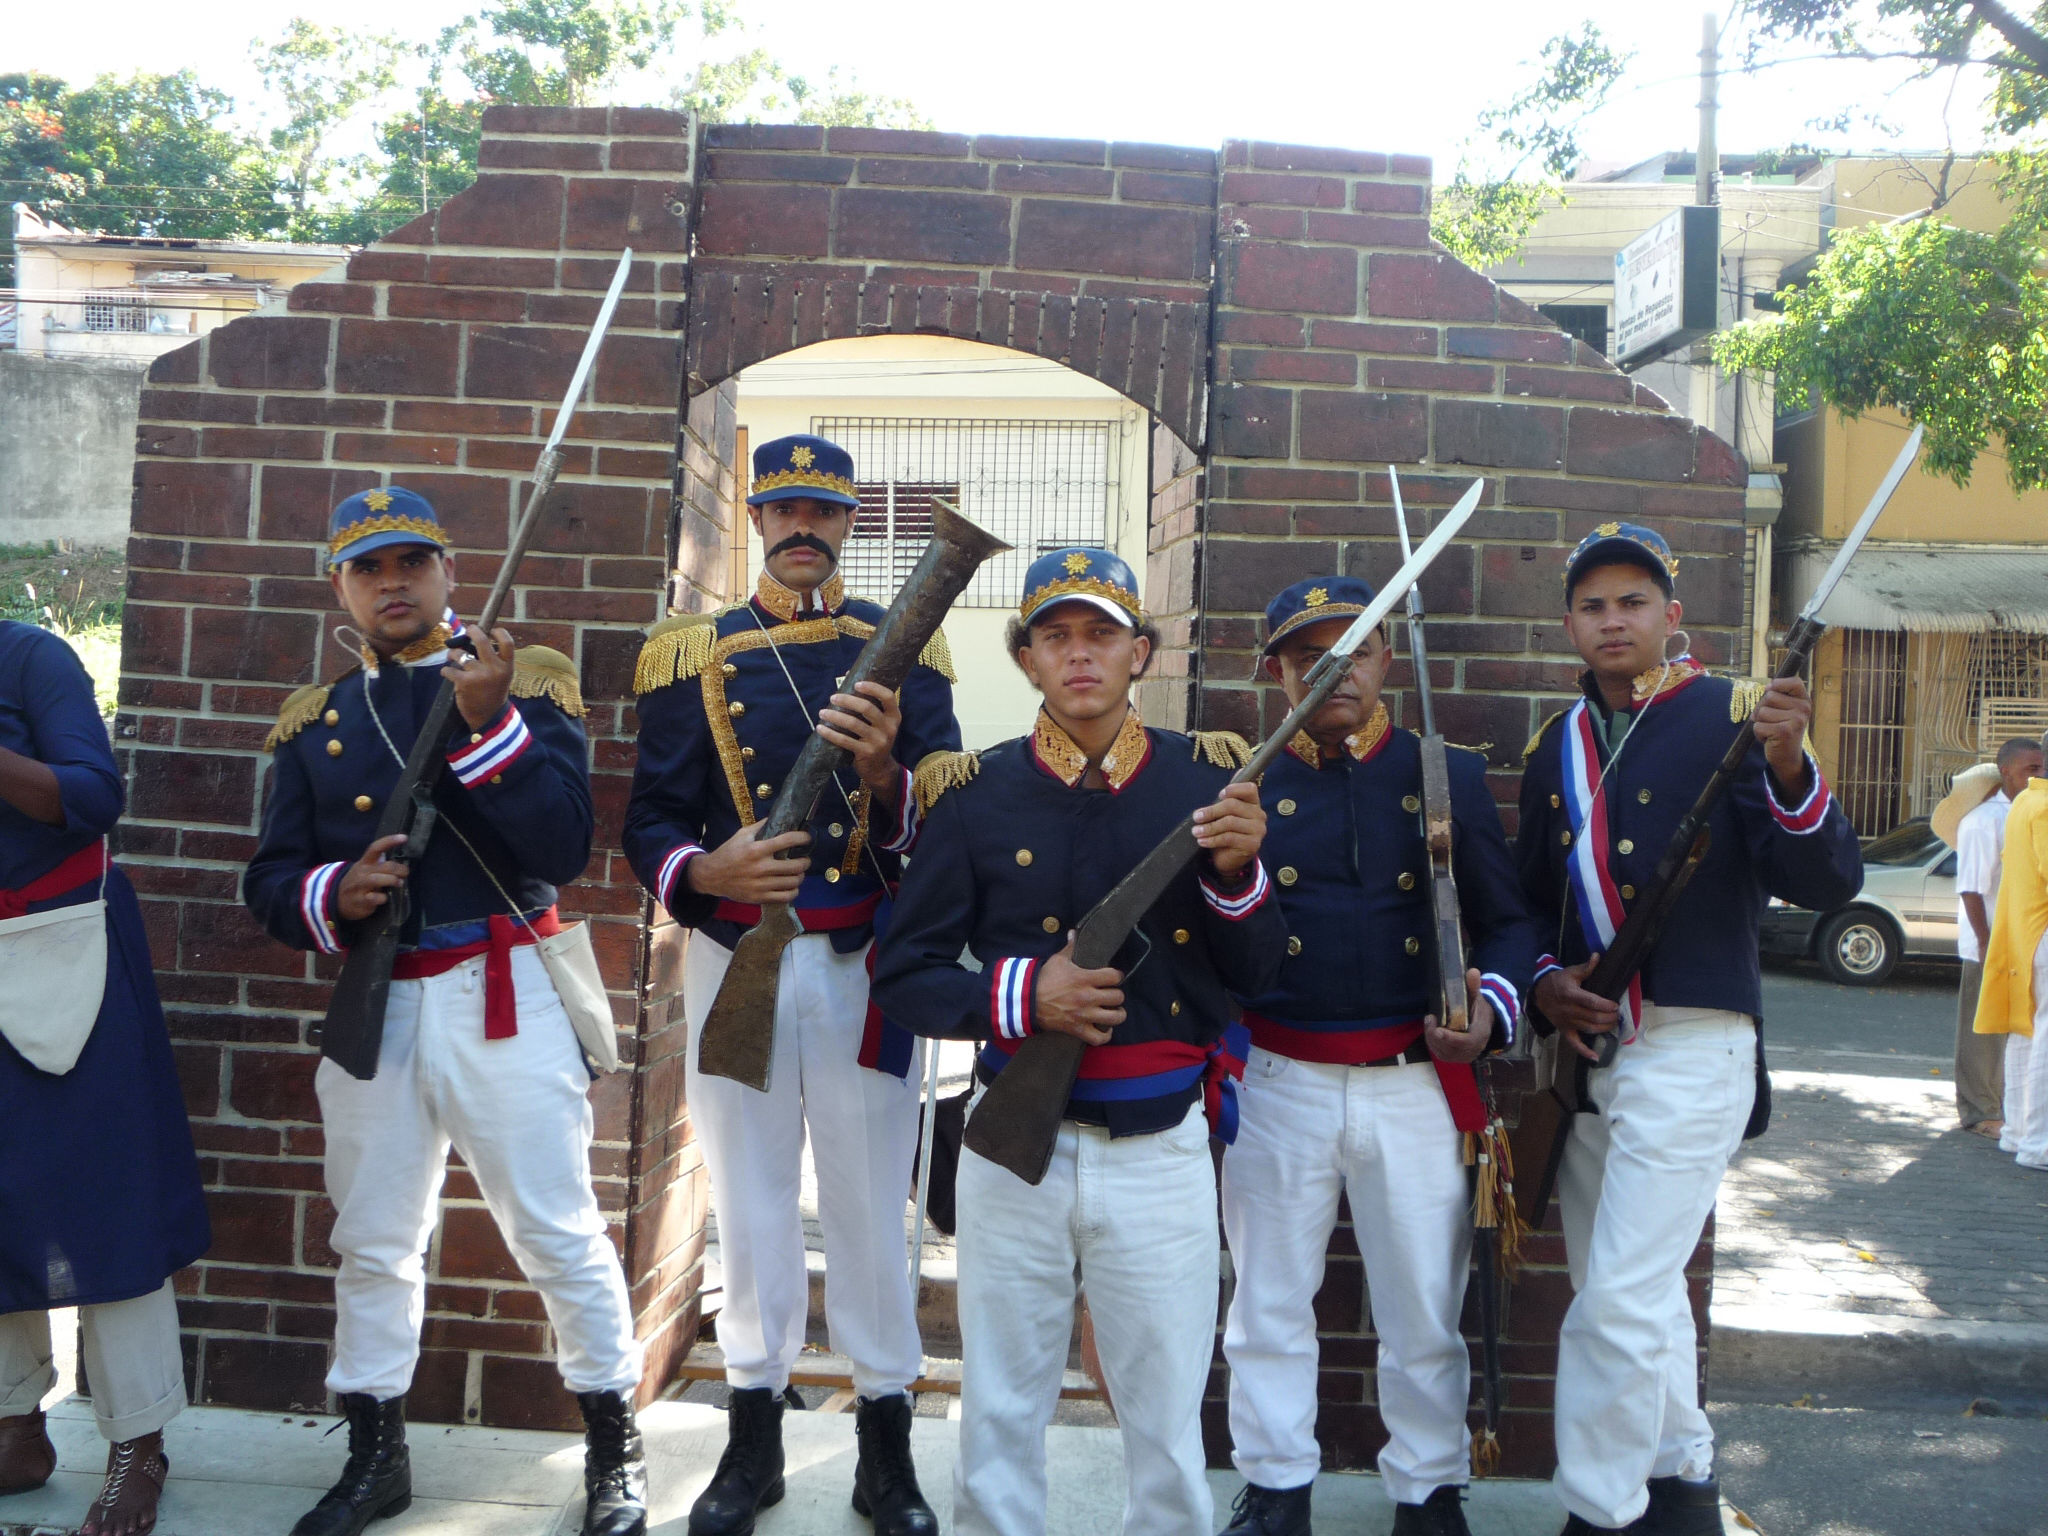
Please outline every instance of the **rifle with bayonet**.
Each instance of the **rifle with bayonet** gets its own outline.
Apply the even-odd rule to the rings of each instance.
[[[1058,1031],[1029,1035],[987,1089],[965,1127],[964,1145],[1034,1186],[1044,1179],[1086,1046],[1078,1037]],[[1254,781],[1321,707],[1349,671],[1357,653],[1413,583],[1472,515],[1484,482],[1475,482],[1376,598],[1308,672],[1306,694],[1229,782]],[[1199,852],[1190,814],[1076,925],[1072,963],[1083,969],[1107,968],[1145,914]]]
[[[949,501],[933,498],[933,537],[839,687],[850,694],[870,680],[892,690],[900,687],[952,605],[986,559],[1012,547],[969,522]],[[699,1034],[698,1065],[700,1072],[725,1077],[765,1092],[769,1085],[781,956],[800,929],[794,909],[784,902],[763,906],[760,920],[741,937]],[[763,839],[806,828],[820,796],[852,754],[815,734],[809,737],[755,835]],[[780,856],[809,860],[807,847]]]
[[[377,1070],[391,978],[403,927],[412,909],[407,884],[391,887],[386,902],[360,924],[335,987],[321,1030],[321,1054],[360,1080],[370,1080]],[[559,448],[624,287],[634,253],[624,250],[551,430],[537,460],[524,510],[474,628],[487,636],[494,627],[531,541],[560,468]],[[446,760],[446,740],[455,704],[453,679],[446,676],[420,724],[400,778],[378,820],[371,840],[402,833],[408,837],[397,859],[415,863],[426,851],[439,815],[433,796]]]
[[[1678,822],[1650,881],[1583,983],[1584,990],[1618,1003],[1654,947],[1668,917],[1709,850],[1711,813],[1739,774],[1755,741],[1753,714],[1737,730],[1719,764],[1691,808]],[[1819,613],[1919,452],[1925,428],[1917,425],[1787,634],[1785,655],[1772,680],[1800,676],[1827,627]],[[1559,1046],[1550,1090],[1562,1109],[1543,1174],[1533,1191],[1529,1225],[1540,1227],[1569,1136],[1572,1115],[1583,1110],[1586,1069],[1612,1065],[1620,1045],[1618,1028],[1595,1034],[1591,1043],[1597,1059],[1591,1063]]]

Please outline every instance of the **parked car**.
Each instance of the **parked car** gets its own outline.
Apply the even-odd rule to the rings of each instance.
[[[1884,982],[1902,957],[1957,957],[1958,907],[1955,885],[1956,854],[1932,832],[1926,817],[1912,819],[1864,846],[1865,881],[1856,898],[1843,906],[1821,914],[1771,898],[1761,924],[1761,949],[1764,954],[1816,958],[1830,978],[1844,984],[1872,986]]]

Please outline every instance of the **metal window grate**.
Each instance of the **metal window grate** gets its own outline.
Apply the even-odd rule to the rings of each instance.
[[[1902,632],[1844,629],[1842,692],[1836,794],[1858,835],[1880,835],[1899,824],[1902,783],[1907,636]]]
[[[1122,430],[1121,422],[816,416],[811,430],[845,447],[853,457],[862,509],[843,552],[842,570],[849,589],[877,602],[889,603],[930,537],[932,499],[944,496],[973,521],[1015,547],[985,564],[960,600],[963,607],[1008,608],[1017,603],[1027,565],[1041,552],[1073,544],[1105,546],[1114,540]]]
[[[85,329],[94,332],[125,332],[140,333],[147,330],[149,317],[147,301],[140,296],[111,294],[89,297],[83,305]]]

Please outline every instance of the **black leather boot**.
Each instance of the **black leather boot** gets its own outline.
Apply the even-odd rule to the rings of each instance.
[[[1233,1506],[1233,1518],[1222,1536],[1311,1536],[1311,1502],[1313,1483],[1290,1489],[1275,1489],[1247,1483]]]
[[[1632,1536],[1721,1536],[1720,1492],[1717,1479],[1711,1476],[1703,1482],[1693,1482],[1673,1476],[1651,1478],[1646,1486],[1650,1501],[1645,1514],[1627,1528]]]
[[[1472,1536],[1461,1508],[1465,1489],[1458,1485],[1442,1485],[1435,1489],[1424,1502],[1418,1504],[1398,1503],[1393,1528],[1393,1536]]]
[[[784,1495],[784,1459],[781,1430],[784,1402],[771,1388],[734,1389],[729,1406],[728,1444],[709,1485],[692,1506],[688,1524],[688,1536],[746,1536],[754,1530],[757,1511],[780,1501]]]
[[[644,1536],[647,1529],[647,1482],[643,1443],[631,1404],[616,1390],[575,1394],[586,1425],[586,1464],[584,1477],[587,1501],[581,1536]]]
[[[854,1510],[872,1520],[875,1536],[936,1536],[938,1524],[919,1487],[909,1443],[913,1412],[907,1395],[900,1393],[874,1399],[859,1398],[856,1405],[856,1433],[858,1453],[852,1497]]]
[[[1574,1513],[1569,1515],[1559,1536],[1632,1536],[1638,1527],[1633,1523],[1624,1529],[1596,1525]]]
[[[412,1500],[410,1459],[406,1444],[402,1397],[380,1402],[368,1394],[342,1394],[339,1401],[349,1429],[349,1453],[339,1480],[293,1528],[291,1536],[359,1536],[374,1519],[398,1515],[408,1509]]]

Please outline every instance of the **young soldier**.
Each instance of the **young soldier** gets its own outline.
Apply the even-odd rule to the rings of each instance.
[[[1252,784],[1224,787],[1249,750],[1233,735],[1188,736],[1145,727],[1127,696],[1157,643],[1127,564],[1101,549],[1058,549],[1033,562],[1009,640],[1013,655],[1044,700],[1033,733],[980,753],[921,764],[917,781],[927,823],[877,966],[876,995],[889,1013],[932,1038],[985,1038],[978,1075],[989,1082],[1031,1033],[1059,1030],[1088,1044],[1046,1178],[1035,1187],[965,1148],[957,1171],[959,1297],[964,1379],[953,1527],[964,1536],[1025,1536],[1046,1530],[1045,1440],[1072,1331],[1078,1271],[1122,1433],[1128,1477],[1125,1536],[1183,1536],[1213,1528],[1198,1416],[1213,1345],[1219,1278],[1212,1125],[1226,1133],[1227,1076],[1242,1062],[1226,988],[1257,994],[1269,983],[1285,936],[1257,854],[1265,819]],[[1192,811],[1202,851],[1150,910],[1113,966],[1083,971],[1072,960],[1074,925]],[[961,965],[963,948],[980,961],[979,975]]]
[[[1758,922],[1767,894],[1819,911],[1846,903],[1861,885],[1858,841],[1803,744],[1813,709],[1803,682],[1787,678],[1757,692],[1711,676],[1687,655],[1665,656],[1683,615],[1673,587],[1678,563],[1659,534],[1639,525],[1606,523],[1574,549],[1565,571],[1566,631],[1587,665],[1580,701],[1542,727],[1528,748],[1516,848],[1525,893],[1554,952],[1539,959],[1531,1011],[1558,1036],[1557,1070],[1585,1073],[1587,1113],[1575,1114],[1558,1184],[1575,1297],[1561,1331],[1555,1402],[1557,1482],[1572,1534],[1625,1528],[1639,1536],[1690,1536],[1721,1531],[1710,1425],[1697,1400],[1694,1329],[1683,1271],[1755,1107],[1758,1132],[1769,1107],[1761,1069]],[[1755,748],[1709,820],[1710,847],[1621,1007],[1587,992],[1581,984],[1651,877],[1676,825],[1709,779],[1754,703]],[[1591,1071],[1595,1035],[1620,1031],[1614,1065]]]
[[[686,1092],[710,1176],[726,1295],[718,1326],[731,1393],[728,1448],[689,1518],[691,1536],[741,1536],[783,1494],[782,1395],[805,1336],[809,1291],[799,1213],[801,1160],[807,1126],[812,1140],[827,1258],[826,1308],[832,1346],[852,1361],[859,1454],[852,1500],[881,1536],[920,1536],[937,1530],[911,1463],[909,1387],[922,1369],[921,1346],[907,1272],[904,1212],[919,1124],[914,1039],[869,1007],[867,956],[881,910],[919,826],[908,764],[960,745],[944,637],[935,637],[897,696],[871,682],[857,694],[836,691],[884,611],[846,593],[835,571],[858,504],[850,455],[822,438],[792,435],[757,449],[749,513],[764,542],[764,566],[752,599],[709,614],[671,617],[653,630],[638,667],[639,756],[623,843],[639,879],[692,935],[684,962]],[[782,959],[769,1091],[698,1072],[697,1037],[740,939],[768,903],[794,903],[803,930]],[[757,825],[813,730],[853,756],[818,803],[810,829],[757,841]]]
[[[1379,1343],[1378,1404],[1389,1434],[1378,1467],[1396,1506],[1395,1536],[1468,1536],[1460,1500],[1469,1476],[1470,1355],[1459,1330],[1472,1224],[1460,1133],[1482,1131],[1486,1119],[1470,1062],[1509,1045],[1538,947],[1480,755],[1451,753],[1455,873],[1470,944],[1468,1032],[1438,1026],[1429,859],[1421,828],[1420,738],[1392,725],[1381,695],[1392,653],[1383,632],[1373,634],[1337,690],[1263,776],[1260,795],[1271,819],[1265,848],[1289,934],[1278,982],[1244,1002],[1250,1042],[1237,1138],[1224,1157],[1221,1200],[1237,1280],[1225,1334],[1234,1461],[1248,1481],[1226,1536],[1308,1536],[1312,1483],[1321,1463],[1315,1432],[1319,1354],[1313,1305],[1341,1195],[1348,1193]],[[1322,576],[1291,585],[1268,606],[1265,669],[1295,703],[1307,693],[1306,674],[1374,596],[1358,578]]]
[[[358,493],[336,507],[330,523],[331,584],[354,624],[364,662],[332,684],[303,689],[288,700],[269,742],[276,764],[259,847],[244,880],[245,901],[278,940],[323,954],[341,952],[402,883],[411,905],[393,975],[377,1073],[366,1082],[323,1060],[315,1077],[325,1135],[325,1184],[338,1213],[330,1241],[339,1253],[335,1358],[327,1379],[350,1424],[350,1452],[340,1480],[294,1528],[293,1536],[357,1536],[373,1519],[405,1510],[413,1496],[402,1409],[417,1358],[425,1292],[424,1261],[451,1144],[462,1156],[523,1272],[540,1291],[558,1343],[560,1369],[587,1422],[585,1536],[637,1536],[645,1530],[645,1469],[631,1401],[642,1367],[621,1266],[593,1192],[587,1159],[593,1128],[586,1060],[533,941],[557,931],[556,888],[579,877],[589,857],[593,823],[578,677],[567,657],[538,645],[515,650],[509,633],[464,634],[450,607],[455,567],[435,511],[420,495],[397,486]],[[434,796],[441,822],[416,866],[396,861],[402,837],[370,838],[443,677],[453,673],[456,707]]]

